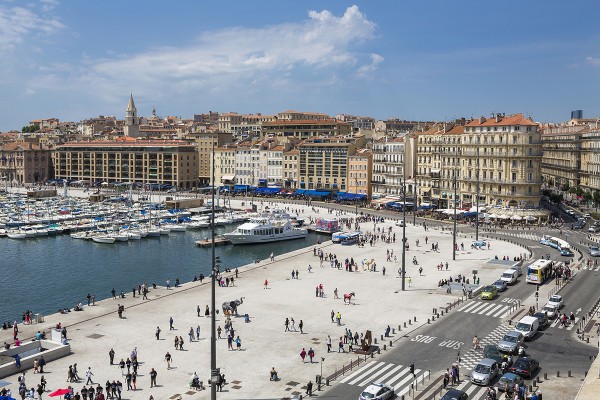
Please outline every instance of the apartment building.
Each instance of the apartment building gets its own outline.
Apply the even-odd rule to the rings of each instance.
[[[267,186],[283,186],[283,155],[285,148],[283,145],[276,145],[274,146],[269,146],[266,151],[267,169]]]
[[[239,185],[256,185],[256,181],[258,173],[257,171],[258,167],[256,160],[253,159],[252,144],[249,140],[244,142],[237,143],[237,148],[235,158],[235,165],[236,169],[235,176],[235,183]]]
[[[402,191],[404,175],[404,162],[405,150],[403,137],[393,138],[386,137],[376,140],[372,144],[372,163],[373,167],[372,180],[372,192],[379,194],[400,194]]]
[[[52,154],[55,178],[81,180],[92,182],[127,182],[168,184],[185,189],[190,189],[197,186],[198,178],[198,152],[195,145],[182,141],[156,140],[144,140],[127,137],[123,137],[110,141],[72,142],[59,146]]]
[[[15,142],[2,144],[0,147],[0,175],[5,184],[9,186],[30,184],[44,181],[52,177],[52,172],[50,164],[50,152],[31,142],[26,142],[19,141]]]
[[[300,154],[298,149],[292,149],[283,153],[283,160],[282,171],[283,183],[285,188],[298,189],[298,173],[299,169],[298,164]]]
[[[371,184],[373,167],[373,152],[369,149],[357,149],[353,155],[349,155],[348,160],[348,168],[347,191],[348,193],[365,194],[368,200],[372,198],[372,188]]]
[[[591,192],[600,191],[600,129],[592,129],[591,132],[583,133],[581,139],[581,179],[580,184],[583,189]]]
[[[576,187],[580,185],[580,176],[582,167],[581,163],[582,151],[582,135],[589,131],[589,127],[582,125],[560,125],[562,126],[545,127],[541,136],[543,155],[541,163],[541,172],[543,180],[550,186],[559,188],[567,186]]]
[[[262,123],[262,137],[275,140],[280,143],[285,143],[288,139],[293,138],[301,140],[317,137],[330,137],[351,135],[352,131],[352,125],[346,122],[339,121],[334,119],[296,119],[292,120],[285,119],[275,121]]]
[[[236,175],[236,160],[237,146],[234,144],[228,143],[215,148],[215,156],[214,160],[215,168],[215,186],[224,185],[235,185]]]
[[[233,138],[231,133],[223,132],[198,132],[190,135],[194,137],[197,144],[198,152],[198,176],[199,184],[201,187],[210,185],[212,172],[211,170],[212,162],[212,153],[213,145],[215,148],[223,146],[232,142]]]
[[[348,187],[348,157],[354,154],[358,148],[364,148],[365,144],[365,138],[361,134],[354,137],[322,137],[307,139],[298,145],[299,157],[298,163],[299,173],[299,189],[326,189],[346,191]]]
[[[540,198],[542,149],[541,136],[538,124],[521,114],[509,115],[497,114],[492,118],[481,117],[465,124],[462,142],[460,177],[461,181],[460,190],[462,203],[474,204],[478,190],[480,203],[505,207],[538,207]]]

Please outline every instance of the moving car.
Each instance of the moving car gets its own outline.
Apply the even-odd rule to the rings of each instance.
[[[557,317],[558,313],[558,309],[555,305],[547,304],[543,307],[542,312],[544,312],[546,314],[549,319],[553,319]]]
[[[497,297],[497,290],[496,286],[492,285],[486,285],[482,290],[480,298],[483,300],[491,300]]]
[[[500,280],[495,281],[493,284],[496,288],[498,292],[501,292],[507,290],[507,286],[506,282],[500,279]]]
[[[363,392],[359,395],[359,400],[383,400],[392,398],[394,395],[394,389],[392,386],[386,385],[382,383],[373,383],[366,388],[365,388]]]
[[[504,361],[504,357],[499,351],[497,346],[493,345],[485,345],[484,347],[483,354],[483,358],[489,359],[493,359],[494,360],[500,364]]]
[[[520,387],[523,383],[524,379],[520,376],[510,372],[507,372],[500,378],[496,385],[497,390],[502,391],[508,391],[508,393],[513,393],[515,385],[517,383]]]
[[[492,359],[482,359],[474,368],[471,374],[470,379],[472,383],[485,386],[489,385],[493,380],[499,373],[499,366],[498,362]]]
[[[525,339],[525,340],[529,340],[536,335],[539,329],[539,322],[537,317],[529,316],[524,316],[515,326],[515,331],[522,333]]]
[[[508,331],[503,337],[500,341],[497,346],[500,351],[513,354],[517,353],[519,347],[523,344],[524,340],[524,336],[520,333],[515,331]]]
[[[442,400],[468,400],[468,395],[463,391],[456,389],[449,389],[444,395],[441,399]]]
[[[512,372],[526,378],[532,378],[534,372],[536,372],[539,368],[539,362],[531,357],[522,357],[517,359],[514,363],[509,369]]]
[[[593,233],[598,233],[600,230],[600,226],[595,225],[588,228],[588,232]]]
[[[567,248],[560,250],[560,255],[563,256],[569,257],[573,257],[574,255],[573,251]]]
[[[563,300],[562,296],[558,295],[553,295],[548,299],[547,303],[548,305],[552,305],[556,306],[556,308],[560,310],[562,308],[563,304]]]
[[[518,276],[518,271],[511,269],[504,271],[501,277],[501,279],[505,281],[508,285],[511,285],[517,282]]]
[[[600,256],[600,249],[597,247],[599,246],[590,246],[589,249],[589,254],[594,257],[596,257]]]
[[[545,328],[549,322],[548,316],[543,312],[538,312],[532,315],[537,318],[539,324],[540,330]]]

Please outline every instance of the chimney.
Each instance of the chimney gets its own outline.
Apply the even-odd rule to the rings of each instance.
[[[496,121],[497,123],[501,121],[503,117],[503,115],[499,113],[497,113],[496,116]]]
[[[487,119],[483,116],[482,115],[479,119],[479,124],[483,124],[486,120]]]

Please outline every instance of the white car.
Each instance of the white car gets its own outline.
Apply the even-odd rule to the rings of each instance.
[[[358,400],[384,400],[392,398],[394,395],[394,387],[380,383],[376,383],[374,382],[366,388],[363,391],[360,395]]]
[[[552,305],[556,307],[559,311],[561,309],[563,305],[563,301],[562,296],[558,295],[553,295],[548,299],[547,304],[548,305]]]
[[[399,227],[403,227],[404,225],[404,220],[399,220],[394,224]]]
[[[547,304],[543,307],[542,312],[543,312],[547,315],[548,319],[553,319],[557,317],[558,315],[558,309],[555,305]]]

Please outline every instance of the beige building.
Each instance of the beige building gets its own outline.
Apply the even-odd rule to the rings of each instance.
[[[217,148],[232,142],[233,138],[231,133],[223,132],[199,132],[190,135],[194,137],[197,144],[198,152],[198,179],[200,187],[210,186],[211,182],[212,151],[213,145]],[[218,179],[216,182],[220,182]]]
[[[283,183],[284,187],[294,189],[298,188],[298,173],[299,169],[298,167],[299,153],[298,149],[293,149],[283,153],[283,166],[282,164]]]
[[[531,207],[538,206],[540,201],[542,146],[538,124],[520,114],[510,115],[496,114],[494,118],[487,119],[483,117],[470,121],[465,125],[462,137],[462,145],[460,177],[461,181],[460,190],[462,204],[475,204],[477,188],[479,188],[480,203],[505,207]]]
[[[357,194],[365,194],[368,200],[370,200],[372,196],[372,190],[371,185],[373,166],[373,154],[371,150],[367,149],[357,149],[356,152],[348,157],[348,167],[347,192]]]
[[[594,128],[591,132],[582,134],[581,140],[581,186],[584,190],[592,192],[600,191],[600,130]]]
[[[578,187],[580,183],[582,148],[582,134],[590,130],[585,126],[568,126],[546,127],[541,136],[542,143],[543,157],[541,164],[541,172],[543,180],[547,185],[555,187],[563,187],[566,185],[572,187]]]
[[[235,185],[236,173],[236,156],[237,146],[234,144],[225,144],[215,148],[215,186],[226,185],[230,186]]]
[[[190,189],[197,186],[198,152],[195,145],[182,141],[152,140],[140,140],[128,137],[124,137],[109,141],[77,142],[67,143],[56,148],[51,155],[56,178],[81,180],[93,183],[100,182],[125,182],[169,184],[184,189]]]
[[[302,140],[317,137],[325,137],[344,136],[351,135],[352,131],[352,125],[348,123],[332,119],[313,119],[291,120],[286,120],[288,119],[262,123],[262,137],[276,140],[280,143],[284,143],[290,139],[294,138]]]
[[[404,137],[391,138],[387,136],[381,139],[375,140],[372,144],[372,163],[373,167],[372,180],[372,189],[373,193],[398,195],[402,192],[404,173],[404,158],[405,154]]]
[[[4,182],[1,186],[8,185],[21,185],[42,182],[52,177],[50,163],[50,152],[41,148],[37,145],[30,142],[14,142],[3,144],[0,148],[0,175]]]
[[[348,157],[354,154],[358,148],[364,148],[365,144],[365,138],[362,135],[354,137],[321,137],[304,140],[298,147],[299,153],[299,189],[328,189],[333,190],[346,191],[348,187]]]

